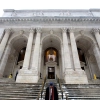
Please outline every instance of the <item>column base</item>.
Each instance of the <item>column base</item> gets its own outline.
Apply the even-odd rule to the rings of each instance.
[[[37,83],[39,78],[38,75],[37,75],[31,70],[20,70],[18,75],[17,76],[16,83]]]
[[[67,70],[65,73],[64,79],[65,79],[66,84],[88,84],[88,80],[86,75],[84,71],[82,70],[78,70],[74,71],[73,69],[73,71]]]

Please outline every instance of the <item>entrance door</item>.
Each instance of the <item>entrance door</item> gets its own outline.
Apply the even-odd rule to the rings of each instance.
[[[48,67],[48,79],[55,79],[55,67]]]

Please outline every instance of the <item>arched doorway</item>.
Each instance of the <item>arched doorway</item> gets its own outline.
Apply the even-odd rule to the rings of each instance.
[[[22,68],[23,64],[24,57],[27,43],[27,38],[24,36],[17,36],[10,41],[11,47],[10,55],[9,55],[6,66],[4,72],[4,76],[7,76],[7,78],[10,74],[11,72],[13,76],[13,79],[17,78],[16,77],[17,72]]]
[[[57,48],[56,50],[54,47],[50,47],[46,49],[44,55],[45,53],[44,58],[44,65],[48,66],[48,67],[47,71],[48,70],[47,74],[47,78],[50,79],[55,79],[55,66],[59,65],[59,60]],[[50,65],[51,64],[53,65]]]
[[[85,37],[79,37],[76,41],[77,46],[78,50],[79,57],[81,65],[82,71],[83,69],[86,73],[88,80],[92,80],[95,73],[96,73],[97,76],[100,76],[99,70],[95,56],[95,55],[93,51],[93,43],[91,39],[87,37],[83,36]]]
[[[58,37],[54,35],[50,35],[46,37],[45,37],[42,42],[42,56],[43,54],[42,58],[42,62],[40,70],[41,70],[41,73],[43,73],[43,78],[45,76],[49,79],[55,79],[56,77],[56,75],[61,78],[62,72],[62,66],[61,51],[61,42],[59,38],[56,38]]]

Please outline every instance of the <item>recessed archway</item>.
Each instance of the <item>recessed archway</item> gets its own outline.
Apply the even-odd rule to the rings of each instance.
[[[53,67],[54,70],[55,68],[55,75],[58,75],[56,76],[61,77],[62,73],[62,67],[61,69],[62,62],[61,57],[60,53],[61,55],[61,42],[60,38],[59,38],[55,35],[52,34],[51,36],[51,34],[49,35],[44,38],[43,37],[42,44],[42,56],[43,54],[42,59],[42,64],[40,69],[42,72],[40,73],[44,73],[43,76],[48,76],[48,72],[49,68]],[[42,70],[43,69],[45,70]]]
[[[85,36],[84,37],[80,36],[82,37],[78,37],[76,41],[77,46],[78,50],[79,58],[80,59],[81,67],[86,73],[88,80],[92,80],[93,78],[93,76],[96,72],[96,75],[100,76],[99,71],[98,73],[99,70],[96,59],[94,55],[93,48],[92,47],[94,43],[91,39]]]
[[[16,75],[16,74],[18,70],[22,68],[23,64],[24,57],[25,53],[25,49],[27,44],[27,38],[24,36],[18,36],[14,37],[11,41],[10,39],[9,44],[11,44],[11,49],[10,54],[8,58],[6,66],[4,72],[4,76],[7,76],[8,77],[11,72],[13,75],[14,80]],[[23,60],[20,59],[19,61],[19,56],[22,51],[23,50],[24,50],[23,53]]]

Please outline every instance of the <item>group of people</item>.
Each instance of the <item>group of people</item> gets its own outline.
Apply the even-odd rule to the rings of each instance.
[[[58,100],[58,94],[57,89],[52,82],[51,82],[47,88],[46,89],[45,100]]]

